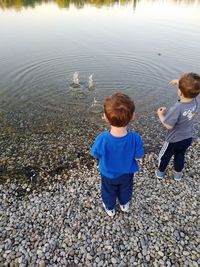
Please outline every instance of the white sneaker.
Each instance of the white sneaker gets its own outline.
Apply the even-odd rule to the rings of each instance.
[[[103,202],[103,206],[107,214],[111,217],[113,217],[115,214],[115,209],[109,210],[107,209],[104,203]]]
[[[124,205],[120,205],[121,210],[125,212],[128,212],[129,210],[130,201],[128,202]]]

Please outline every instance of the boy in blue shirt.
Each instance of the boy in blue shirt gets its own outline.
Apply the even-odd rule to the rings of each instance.
[[[186,73],[178,80],[172,80],[170,83],[178,86],[178,96],[181,99],[174,104],[165,115],[166,107],[160,107],[157,111],[159,118],[162,123],[168,130],[165,142],[159,154],[159,161],[158,168],[156,171],[156,177],[162,179],[165,175],[165,171],[170,160],[173,155],[174,157],[174,178],[177,182],[182,179],[182,171],[184,167],[184,159],[185,153],[188,148],[192,143],[193,129],[195,118],[197,114],[199,107],[199,100],[200,100],[198,96],[200,92],[200,75],[193,73]]]
[[[137,160],[144,156],[143,143],[142,138],[136,132],[127,130],[128,123],[132,120],[134,120],[135,114],[135,106],[133,100],[128,95],[121,93],[114,93],[114,94],[106,98],[104,105],[104,118],[110,125],[110,130],[105,131],[98,135],[91,149],[91,153],[93,157],[99,160],[99,168],[101,176],[101,196],[103,201],[103,205],[106,211],[109,216],[115,216],[115,211],[116,199],[118,198],[120,205],[122,211],[128,212],[129,208],[129,204],[132,197],[133,187],[133,179],[134,173],[138,171],[139,168]]]

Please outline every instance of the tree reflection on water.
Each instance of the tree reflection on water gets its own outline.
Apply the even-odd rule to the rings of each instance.
[[[77,8],[83,8],[85,4],[89,4],[93,6],[99,7],[106,6],[111,6],[115,4],[124,5],[132,2],[133,6],[134,10],[135,9],[137,5],[141,0],[0,0],[0,9],[4,10],[14,8],[12,9],[19,10],[25,8],[31,7],[34,8],[38,5],[40,5],[44,3],[56,3],[58,7],[63,8],[69,8],[71,4],[72,5],[73,5]],[[199,0],[173,0],[173,2],[178,3],[192,4],[196,2],[200,2]]]

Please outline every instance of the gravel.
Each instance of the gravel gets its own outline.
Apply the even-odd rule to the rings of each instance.
[[[154,115],[148,119],[141,114],[134,126],[144,138],[146,151],[145,157],[140,161],[140,171],[135,175],[134,194],[129,213],[123,213],[117,204],[115,218],[110,218],[103,209],[100,196],[100,182],[96,161],[89,155],[89,148],[96,135],[107,127],[100,120],[98,116],[89,119],[79,116],[76,121],[72,120],[68,113],[62,116],[58,115],[47,131],[47,121],[43,118],[35,122],[38,127],[30,128],[29,118],[22,119],[17,112],[13,114],[1,114],[1,122],[5,127],[1,128],[0,143],[1,147],[0,176],[1,180],[0,189],[1,202],[0,207],[0,266],[23,267],[67,266],[71,267],[80,266],[135,266],[152,267],[169,266],[180,267],[185,266],[194,267],[200,265],[200,240],[198,224],[199,208],[200,140],[198,136],[186,155],[186,162],[183,181],[175,182],[172,177],[172,165],[169,166],[166,178],[162,180],[156,179],[154,173],[157,163],[158,151],[163,140],[163,131],[159,130],[160,126]]]

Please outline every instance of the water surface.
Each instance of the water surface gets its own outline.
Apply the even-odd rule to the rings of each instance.
[[[134,97],[138,112],[153,111],[157,106],[167,103],[171,104],[176,98],[176,88],[168,87],[168,80],[178,77],[181,73],[192,71],[200,73],[200,1],[84,1],[12,1],[2,0],[0,6],[0,34],[1,38],[0,45],[0,109],[6,111],[22,110],[24,108],[54,110],[62,112],[68,108],[75,108],[82,104],[85,108],[86,112],[93,102],[94,96],[101,104],[105,96],[117,91],[123,91]],[[84,95],[71,93],[69,86],[75,71],[79,71],[79,77]],[[92,73],[95,84],[95,91],[88,91],[88,77]]]

